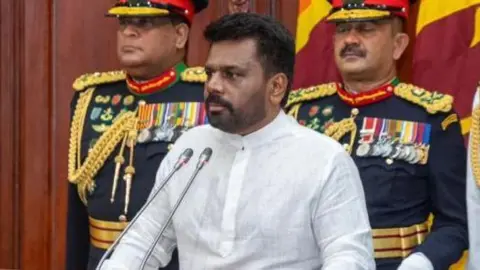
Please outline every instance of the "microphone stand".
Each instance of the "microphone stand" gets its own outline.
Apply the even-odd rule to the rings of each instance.
[[[168,226],[169,226],[176,211],[183,200],[193,181],[195,179],[199,172],[209,160],[212,154],[212,149],[208,147],[203,150],[200,156],[196,167],[194,172],[180,195],[180,196],[169,215],[167,218],[167,220],[162,227],[159,233],[150,247],[146,255],[142,261],[140,268],[142,270],[145,268],[146,264],[154,249],[160,239]]]
[[[133,225],[139,217],[145,210],[153,201],[159,193],[169,181],[175,173],[187,163],[188,163],[193,154],[193,151],[190,147],[181,154],[177,162],[174,166],[173,170],[169,173],[165,179],[158,188],[154,190],[150,197],[126,227],[120,234],[114,242],[110,247],[104,254],[101,259],[96,269],[100,270],[105,260],[109,257],[120,241],[127,232]]]

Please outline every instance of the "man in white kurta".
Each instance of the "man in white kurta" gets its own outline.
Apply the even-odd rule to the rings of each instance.
[[[274,121],[254,133],[244,136],[227,133],[208,125],[192,129],[181,136],[158,170],[156,181],[157,187],[171,171],[179,155],[187,148],[195,150],[191,161],[175,175],[125,236],[111,257],[101,269],[137,269],[193,172],[200,154],[204,148],[211,147],[213,151],[210,161],[198,174],[173,218],[173,222],[149,259],[146,269],[155,269],[168,264],[173,248],[178,246],[181,269],[316,269],[339,270],[375,269],[373,257],[372,237],[366,209],[364,195],[358,172],[351,158],[338,143],[325,136],[299,125],[294,119],[280,111]]]
[[[474,139],[473,134],[478,133],[480,137],[480,124],[478,120],[480,120],[476,115],[480,109],[480,103],[479,98],[480,86],[475,94],[472,109],[472,114],[473,122],[469,140],[467,174],[467,212],[468,218],[469,240],[469,255],[468,270],[480,270],[480,185],[476,185],[478,181],[480,184],[480,179],[476,179],[473,170],[473,163],[480,167],[480,159],[474,159],[474,156],[479,157],[480,151],[480,145],[478,144],[478,140]],[[474,130],[478,130],[475,133]]]

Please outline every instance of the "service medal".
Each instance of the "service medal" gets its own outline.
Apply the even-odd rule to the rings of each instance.
[[[371,149],[370,145],[365,143],[361,143],[357,148],[356,152],[357,156],[362,157],[368,156],[369,153]]]
[[[393,158],[396,157],[398,154],[397,155],[398,151],[398,145],[396,144],[392,144],[391,147],[392,147],[392,151],[389,154],[389,158],[395,159]]]
[[[402,143],[400,152],[397,158],[398,159],[403,160],[409,155],[409,151],[408,147],[404,146]]]
[[[415,158],[409,163],[414,164],[418,163],[421,159],[421,150],[417,147],[415,147]]]
[[[411,163],[412,165],[413,163],[413,162],[417,157],[417,153],[415,148],[413,147],[415,146],[408,146],[408,147],[410,151],[409,156],[407,156],[407,162]]]
[[[379,156],[381,153],[381,144],[380,146],[377,142],[377,144],[375,144],[372,146],[371,155],[372,156]]]
[[[387,142],[387,143],[384,144],[383,152],[382,157],[386,157],[390,156],[393,151],[393,147],[392,144]]]
[[[148,142],[152,139],[153,135],[150,129],[146,128],[147,129],[143,129],[139,134],[137,140],[140,143],[144,143]]]
[[[394,153],[392,154],[392,158],[395,159],[399,159],[402,154],[403,149],[403,145],[401,144],[397,144],[395,147]]]

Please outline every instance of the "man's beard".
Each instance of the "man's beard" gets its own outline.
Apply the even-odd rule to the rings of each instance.
[[[266,113],[264,99],[264,95],[263,91],[260,91],[251,97],[244,108],[235,109],[231,103],[216,95],[209,95],[205,101],[208,119],[210,125],[218,129],[228,133],[236,134],[243,130],[247,129],[264,119],[266,117]],[[226,109],[219,112],[211,112],[209,108],[211,103],[217,104],[224,107]]]

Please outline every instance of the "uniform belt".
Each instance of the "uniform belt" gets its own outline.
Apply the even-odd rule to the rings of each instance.
[[[391,228],[373,229],[373,242],[375,254],[375,258],[403,258],[409,255],[409,254],[413,249],[424,241],[428,232],[428,224],[427,222],[420,224],[416,224],[408,227],[396,228]],[[106,221],[95,219],[89,216],[90,230],[90,240],[92,245],[101,249],[108,249],[113,243],[128,224],[128,222],[122,222]]]
[[[373,242],[375,254],[375,258],[403,258],[409,255],[413,249],[424,241],[428,233],[428,223],[426,222],[421,224],[416,224],[408,227],[398,228],[391,228],[373,229]]]
[[[128,222],[122,222],[106,221],[95,219],[89,216],[89,223],[90,241],[93,246],[97,248],[104,249],[108,249],[113,243],[128,224]]]

